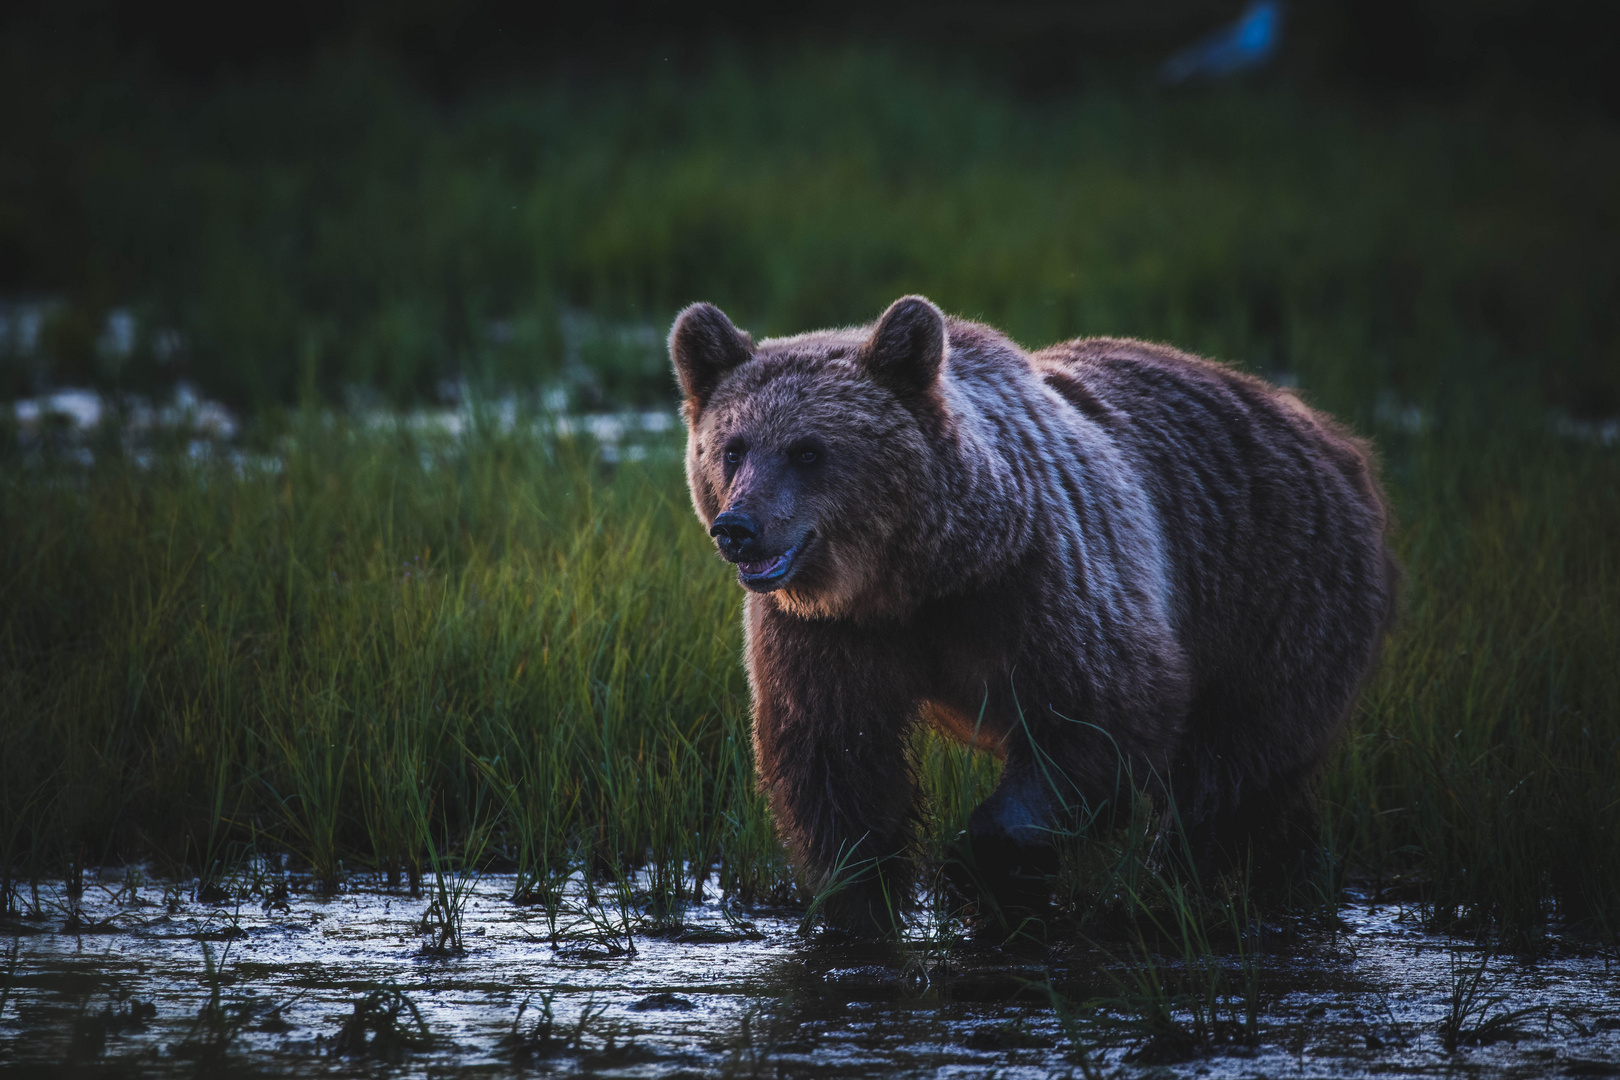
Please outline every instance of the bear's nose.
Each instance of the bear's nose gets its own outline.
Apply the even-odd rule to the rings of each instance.
[[[729,510],[717,515],[709,533],[715,538],[723,554],[735,558],[758,541],[759,527],[750,515],[739,511]]]

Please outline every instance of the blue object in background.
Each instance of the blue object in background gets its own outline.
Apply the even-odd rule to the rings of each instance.
[[[1274,0],[1260,0],[1248,8],[1237,22],[1210,35],[1166,60],[1160,70],[1161,80],[1173,84],[1200,77],[1219,78],[1261,66],[1275,54],[1281,39],[1282,5]]]

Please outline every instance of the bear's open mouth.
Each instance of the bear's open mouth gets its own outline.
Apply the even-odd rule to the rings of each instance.
[[[736,562],[741,583],[747,587],[761,591],[768,591],[786,582],[794,567],[800,554],[810,542],[812,536],[807,536],[783,554],[764,560]]]

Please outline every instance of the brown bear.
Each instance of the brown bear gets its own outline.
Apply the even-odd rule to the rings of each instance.
[[[712,304],[693,304],[676,318],[669,343],[688,429],[686,468],[695,509],[747,591],[743,622],[758,774],[781,829],[814,887],[847,878],[829,914],[854,928],[883,929],[903,893],[913,790],[907,756],[910,728],[918,719],[1003,757],[1000,785],[970,816],[970,845],[981,869],[1012,878],[1050,870],[1053,836],[1122,803],[1128,785],[1154,779],[1195,851],[1230,850],[1298,805],[1337,738],[1390,622],[1397,574],[1385,540],[1388,515],[1366,445],[1286,389],[1162,345],[1110,338],[1079,339],[1029,354],[991,327],[946,317],[926,298],[899,299],[872,325],[754,342]]]

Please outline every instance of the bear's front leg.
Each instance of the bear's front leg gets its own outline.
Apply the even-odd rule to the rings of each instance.
[[[1097,716],[1105,711],[1096,707],[1020,707],[1014,700],[1000,710],[1000,728],[1008,731],[1002,775],[994,792],[974,809],[947,872],[968,899],[980,901],[979,910],[1008,929],[1034,928],[1046,913],[1059,863],[1058,843],[1065,837],[1089,831],[1097,821],[1107,825],[1122,812],[1129,815],[1136,790],[1156,791],[1173,732],[1174,703],[1163,713],[1147,711],[1130,722],[1078,722],[1067,714]],[[1058,690],[1036,686],[1033,701],[1060,699]]]
[[[914,785],[905,746],[917,705],[903,655],[906,646],[892,627],[868,627],[836,620],[808,620],[779,612],[768,598],[756,595],[748,598],[745,617],[746,653],[754,707],[754,745],[757,773],[780,827],[814,891],[828,893],[825,910],[831,924],[872,935],[892,935],[909,892],[911,875],[907,851]]]
[[[998,788],[971,813],[965,834],[959,838],[947,873],[967,898],[979,901],[980,911],[1005,930],[1028,929],[1027,920],[1040,918],[1047,907],[1058,864],[1057,837],[1075,824],[1075,791],[1068,777],[1054,766],[1049,755],[1022,741],[1028,737],[1021,731],[1010,740]]]

